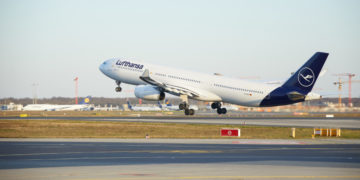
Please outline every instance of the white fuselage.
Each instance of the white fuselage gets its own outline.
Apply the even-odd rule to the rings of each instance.
[[[233,78],[189,71],[149,64],[132,61],[132,63],[140,64],[144,66],[143,69],[116,65],[117,59],[111,59],[106,61],[100,66],[100,70],[106,75],[114,80],[133,85],[144,85],[148,84],[139,78],[144,73],[145,69],[149,70],[151,78],[157,81],[179,87],[185,87],[188,89],[195,90],[204,95],[194,99],[211,102],[212,101],[217,101],[246,106],[251,106],[255,107],[260,105],[261,101],[273,90],[277,87],[275,86],[261,83],[249,82]]]

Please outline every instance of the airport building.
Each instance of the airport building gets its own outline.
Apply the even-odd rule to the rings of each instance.
[[[4,111],[8,110],[11,111],[19,111],[23,109],[23,105],[21,104],[16,104],[12,102],[8,103],[10,104],[5,104],[1,105],[1,110]]]

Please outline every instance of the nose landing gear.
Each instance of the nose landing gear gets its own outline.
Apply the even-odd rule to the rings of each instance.
[[[118,87],[115,88],[116,93],[117,92],[121,92],[122,90],[122,88],[120,86],[121,82],[120,81],[116,81],[116,83]]]

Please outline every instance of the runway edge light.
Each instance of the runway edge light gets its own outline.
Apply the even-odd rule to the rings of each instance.
[[[295,131],[296,133],[296,128],[291,128],[291,137],[294,138],[296,137]]]

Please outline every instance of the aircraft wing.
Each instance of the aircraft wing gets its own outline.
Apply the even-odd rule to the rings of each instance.
[[[186,95],[190,98],[199,100],[208,101],[221,101],[221,98],[215,94],[212,93],[204,90],[198,89],[192,87],[181,85],[182,86],[166,83],[164,83],[156,80],[150,77],[149,69],[145,69],[144,73],[140,76],[140,79],[154,86],[156,86],[169,93],[175,95]]]
[[[174,94],[188,95],[190,97],[196,97],[200,96],[200,94],[194,91],[187,88],[181,87],[174,85],[164,83],[160,82],[159,82],[155,80],[150,77],[149,71],[150,70],[146,69],[140,78],[141,79],[146,82],[150,84],[161,88],[166,92],[168,92]]]

